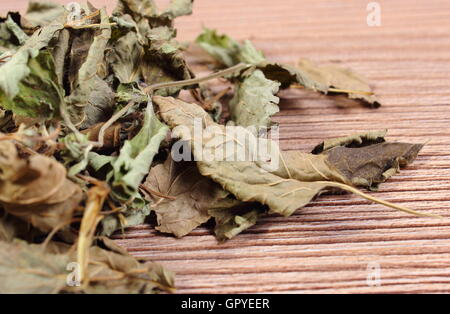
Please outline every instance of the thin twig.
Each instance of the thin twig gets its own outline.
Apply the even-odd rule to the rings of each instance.
[[[91,24],[76,26],[78,25],[65,24],[64,26],[65,28],[80,29],[94,28],[99,27],[111,26],[115,26],[118,24],[116,23],[109,23],[105,24]]]
[[[152,195],[155,195],[159,197],[171,200],[176,200],[176,197],[168,196],[170,195],[165,195],[161,193],[151,189],[144,185],[140,185],[140,188],[146,192]]]
[[[411,214],[418,216],[426,217],[443,218],[442,216],[433,214],[426,213],[415,211],[411,209],[377,198],[365,193],[354,187],[341,183],[337,182],[325,181],[317,181],[318,184],[322,183],[327,185],[331,187],[336,187],[342,189],[360,196],[361,197],[376,203]]]
[[[223,90],[211,98],[205,101],[203,109],[207,110],[207,109],[211,110],[211,106],[216,102],[218,101],[228,93],[231,89],[232,88],[228,87],[227,88]]]
[[[350,90],[344,89],[328,88],[328,91],[331,92],[338,93],[357,94],[366,95],[370,96],[375,94],[374,92],[366,91]],[[304,86],[296,83],[289,86],[292,88],[296,88],[301,89],[305,88]]]
[[[11,55],[6,55],[8,56],[4,56],[0,58],[0,63],[2,63],[6,62],[7,59],[11,57]]]
[[[156,90],[166,88],[180,87],[198,84],[202,82],[229,75],[235,72],[240,71],[244,69],[249,67],[249,65],[243,63],[239,63],[239,64],[221,71],[208,75],[204,77],[192,79],[173,82],[160,83],[149,86],[143,89],[143,92],[150,95]]]

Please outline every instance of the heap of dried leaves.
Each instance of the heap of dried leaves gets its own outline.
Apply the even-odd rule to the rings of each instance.
[[[80,10],[46,2],[31,2],[25,15],[13,12],[0,19],[0,214],[0,292],[41,293],[150,293],[174,290],[173,274],[153,263],[141,263],[106,237],[118,230],[143,223],[151,213],[156,214],[156,230],[182,237],[212,218],[215,222],[215,234],[220,241],[230,239],[256,223],[259,217],[269,214],[291,215],[321,193],[337,189],[351,192],[390,207],[417,214],[409,209],[373,198],[355,187],[362,187],[372,190],[414,159],[423,145],[384,141],[385,132],[370,132],[324,141],[311,152],[283,151],[269,138],[263,139],[281,159],[277,168],[268,170],[268,161],[236,161],[202,160],[196,153],[207,145],[214,153],[231,142],[239,143],[238,135],[244,134],[257,141],[256,135],[244,127],[269,128],[274,125],[270,117],[279,111],[277,95],[281,88],[305,88],[326,94],[338,92],[372,107],[380,106],[368,84],[353,71],[332,66],[320,66],[303,59],[295,66],[270,62],[248,41],[241,43],[206,28],[196,41],[215,61],[214,66],[225,69],[203,78],[195,78],[183,55],[183,46],[175,40],[174,18],[191,13],[193,0],[173,0],[167,10],[159,10],[151,0],[120,0],[111,16],[87,3]],[[225,77],[234,88],[215,94],[206,82],[219,77]],[[201,119],[201,129],[213,128],[214,132],[205,132],[202,138],[190,137],[195,118]],[[175,161],[170,153],[174,143],[182,144],[183,154],[195,160]],[[69,265],[76,262],[80,285],[68,285]],[[182,89],[188,89],[197,103],[189,103],[178,98]],[[244,155],[249,147],[237,145]],[[180,126],[189,132],[176,132]],[[221,99],[228,93],[229,102]]]

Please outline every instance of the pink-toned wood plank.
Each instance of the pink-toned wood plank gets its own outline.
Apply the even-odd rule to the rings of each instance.
[[[208,228],[200,228],[181,240],[159,234],[149,225],[132,228],[116,240],[137,256],[162,263],[177,272],[177,282],[180,293],[285,292],[339,292],[343,293],[406,292],[450,292],[450,107],[450,1],[411,0],[381,1],[382,23],[381,27],[368,27],[366,21],[368,1],[229,0],[225,1],[197,0],[193,16],[180,18],[177,22],[180,41],[192,41],[201,30],[202,25],[216,28],[239,39],[249,38],[273,60],[294,64],[299,57],[306,57],[318,61],[339,63],[365,74],[372,83],[384,106],[377,111],[353,105],[341,107],[336,100],[302,91],[283,92],[281,111],[276,119],[280,124],[283,149],[310,149],[323,138],[371,129],[388,128],[391,139],[418,142],[429,142],[414,164],[381,187],[378,197],[416,209],[445,216],[443,220],[413,217],[369,203],[351,195],[325,196],[288,218],[268,217],[237,238],[224,244],[218,244]],[[368,263],[377,263],[381,270],[381,286],[367,286]],[[27,2],[3,0],[0,5],[1,10],[11,9],[23,10]],[[197,71],[206,71],[198,64],[203,60],[201,56],[190,54],[187,58]],[[92,0],[95,5],[107,5],[110,11],[115,1]]]

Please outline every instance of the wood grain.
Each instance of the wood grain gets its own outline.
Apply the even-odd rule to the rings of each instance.
[[[273,60],[294,64],[300,56],[323,62],[331,62],[350,67],[366,76],[372,83],[383,105],[380,109],[374,110],[298,90],[283,93],[282,109],[275,119],[280,123],[282,148],[308,150],[324,138],[372,129],[389,129],[389,137],[395,140],[418,142],[429,141],[415,163],[384,184],[375,196],[423,211],[443,215],[446,219],[417,218],[372,204],[351,195],[323,196],[291,217],[268,217],[261,220],[257,225],[235,239],[224,244],[218,244],[208,228],[202,226],[181,240],[158,234],[150,224],[132,228],[122,236],[116,236],[117,242],[125,246],[136,256],[159,262],[177,272],[178,293],[233,293],[272,292],[295,293],[401,293],[450,292],[450,146],[450,4],[449,0],[381,1],[382,23],[381,27],[368,27],[366,21],[368,1],[229,0],[225,1],[196,0],[194,16],[179,18],[179,40],[192,41],[204,25],[214,27],[239,39],[249,38]],[[368,263],[378,263],[381,268],[381,286],[367,286]],[[2,0],[1,9],[24,9],[25,1]],[[189,60],[196,70],[203,72],[202,56],[191,54]],[[110,10],[114,1],[91,1],[95,4],[107,4]]]

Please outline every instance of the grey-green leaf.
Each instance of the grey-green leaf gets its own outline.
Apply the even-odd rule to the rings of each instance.
[[[153,157],[158,153],[161,142],[164,140],[168,131],[168,127],[159,121],[157,117],[155,116],[151,102],[149,102],[145,114],[143,125],[138,134],[132,139],[125,142],[116,161],[114,162],[113,167],[114,178],[112,185],[116,195],[121,199],[126,201],[136,196],[140,184],[144,178],[149,172]]]
[[[279,98],[275,96],[278,92],[280,84],[278,82],[266,79],[262,71],[256,69],[252,74],[245,78],[242,82],[237,84],[235,95],[230,103],[231,115],[233,121],[242,126],[270,127],[272,125],[271,116],[279,112]]]

